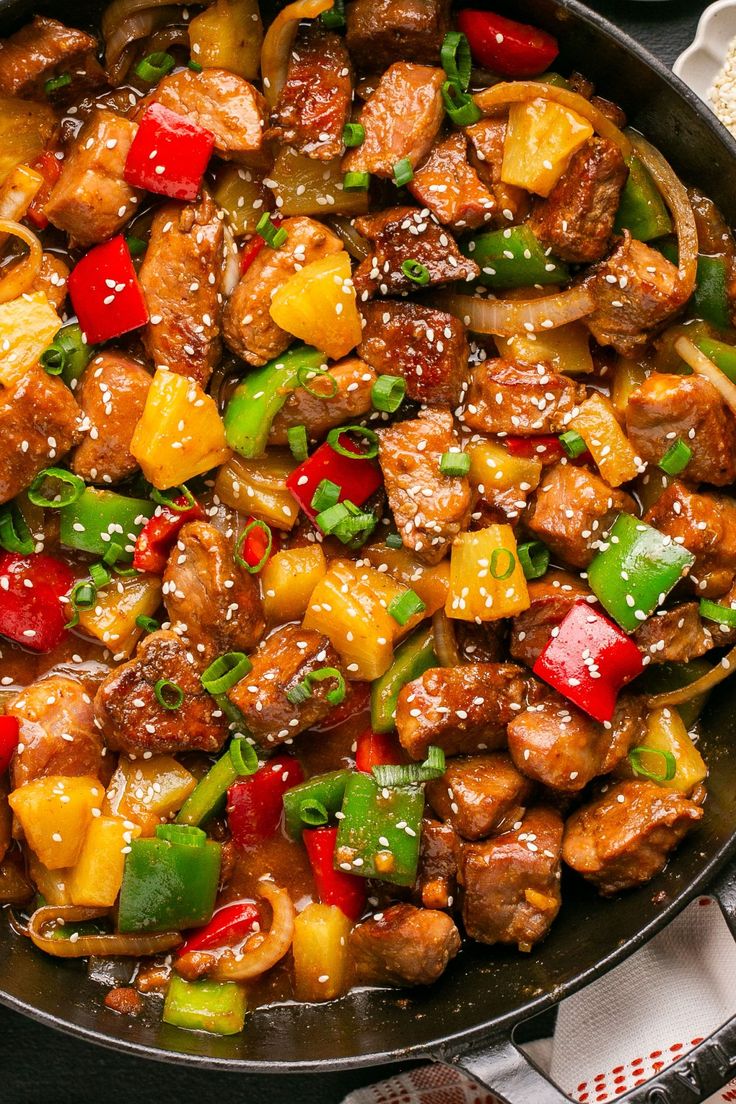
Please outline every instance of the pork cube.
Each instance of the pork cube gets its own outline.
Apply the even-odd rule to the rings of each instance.
[[[395,904],[353,928],[349,938],[349,946],[357,981],[361,984],[399,986],[428,985],[436,981],[460,948],[460,936],[454,921],[442,911],[423,909],[407,904]]]
[[[528,585],[530,604],[528,609],[516,615],[512,620],[509,650],[512,657],[532,667],[548,642],[553,629],[560,624],[576,602],[591,599],[591,593],[578,576],[551,568],[542,578],[530,581]]]
[[[53,775],[98,777],[103,765],[103,744],[99,731],[95,728],[93,702],[82,683],[61,675],[53,675],[30,684],[8,702],[7,713],[19,721],[19,742],[12,761],[12,785],[17,788],[38,778]]]
[[[455,831],[450,824],[425,818],[422,822],[419,863],[415,888],[415,897],[420,904],[429,909],[443,909],[453,907],[456,888],[458,840]]]
[[[426,797],[436,814],[451,825],[460,836],[469,840],[477,840],[505,831],[521,818],[532,793],[532,784],[514,765],[509,755],[500,752],[460,757],[451,759],[442,778],[429,782],[426,787]]]
[[[584,386],[542,364],[533,367],[518,365],[502,359],[487,359],[473,369],[466,398],[463,419],[471,429],[485,433],[521,435],[543,435],[561,432],[576,413],[579,405],[585,398]]]
[[[429,209],[439,222],[456,230],[474,229],[490,221],[496,209],[496,199],[481,180],[468,159],[467,140],[463,132],[456,132],[434,145],[427,158],[414,174],[407,188],[419,204]]]
[[[663,493],[645,515],[644,521],[683,546],[696,557],[688,577],[688,584],[694,587],[700,596],[718,598],[730,589],[736,575],[736,501],[723,494],[693,492],[676,479]]]
[[[346,42],[357,66],[368,72],[382,71],[396,61],[409,61],[432,65],[439,64],[441,47],[446,33],[450,28],[450,0],[353,0],[346,7]]]
[[[117,483],[133,474],[139,466],[129,450],[135,426],[142,415],[152,378],[143,365],[118,350],[107,350],[91,360],[80,379],[76,394],[87,424],[87,435],[73,452],[70,465],[73,472],[88,482],[106,484]]]

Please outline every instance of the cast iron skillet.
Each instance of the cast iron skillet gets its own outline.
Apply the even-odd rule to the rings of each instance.
[[[144,1020],[120,1019],[102,1009],[102,988],[88,979],[83,965],[45,957],[24,940],[9,934],[0,918],[0,1001],[19,1012],[85,1039],[150,1058],[242,1072],[320,1072],[420,1057],[455,1063],[489,1086],[508,1104],[563,1104],[567,1099],[523,1055],[511,1040],[514,1027],[594,979],[637,949],[699,893],[714,892],[736,936],[736,719],[727,686],[711,703],[704,719],[703,749],[711,769],[705,819],[676,854],[666,871],[648,886],[614,901],[603,901],[578,879],[565,878],[563,909],[548,939],[529,956],[474,944],[466,947],[438,984],[424,992],[363,991],[327,1005],[289,1005],[256,1011],[240,1036],[224,1038],[175,1030],[152,1017]],[[621,32],[574,0],[504,0],[493,7],[556,32],[563,46],[562,69],[577,66],[596,82],[600,92],[623,104],[632,123],[659,146],[686,180],[699,186],[718,203],[732,225],[736,225],[736,143],[685,86]],[[620,1098],[635,1104],[693,1104],[720,1088],[736,1070],[736,1016],[686,1058],[661,1073],[658,1079]],[[5,33],[37,7],[31,0],[0,0],[0,33]],[[48,11],[75,25],[91,17],[78,1],[56,0]]]

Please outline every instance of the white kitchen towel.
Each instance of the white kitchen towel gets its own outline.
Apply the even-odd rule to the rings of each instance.
[[[644,947],[612,971],[561,1003],[553,1039],[537,1041],[526,1048],[568,1096],[582,1104],[607,1104],[685,1054],[736,1013],[736,944],[715,901],[701,897]],[[420,1067],[350,1094],[343,1104],[490,1104],[495,1099],[458,1071],[440,1065]],[[723,1104],[736,1100],[736,1080],[712,1097],[706,1104]]]

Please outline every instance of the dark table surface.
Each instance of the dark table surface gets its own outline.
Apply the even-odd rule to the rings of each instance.
[[[180,1104],[191,1099],[197,1104],[224,1104],[255,1101],[263,1092],[271,1104],[287,1104],[297,1096],[300,1104],[337,1104],[347,1092],[398,1071],[400,1067],[379,1067],[327,1075],[271,1078],[198,1071],[137,1059],[81,1042],[34,1023],[0,1006],[0,1103],[5,1104],[98,1104],[107,1093],[114,1094],[115,1104]],[[628,31],[638,41],[670,65],[694,38],[697,20],[707,4],[698,0],[665,0],[656,3],[643,0],[589,0],[591,6]]]

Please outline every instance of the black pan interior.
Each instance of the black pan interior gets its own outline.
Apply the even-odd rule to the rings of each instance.
[[[709,796],[702,825],[679,851],[666,872],[647,887],[613,902],[604,902],[577,881],[566,881],[563,910],[548,940],[530,956],[474,945],[465,948],[438,985],[423,993],[359,992],[332,1004],[317,1006],[288,1005],[255,1012],[241,1036],[222,1038],[178,1031],[160,1023],[156,1016],[142,1020],[119,1019],[103,1009],[101,988],[88,980],[83,966],[44,957],[25,941],[6,934],[0,920],[0,1001],[67,1031],[156,1058],[248,1071],[267,1072],[345,1068],[434,1053],[443,1042],[480,1037],[487,1028],[510,1025],[550,1004],[638,946],[706,884],[733,848],[736,823],[736,718],[727,686],[712,702],[703,720],[703,750],[710,767]],[[623,104],[632,122],[660,147],[688,182],[698,185],[718,203],[731,223],[736,225],[736,145],[691,96],[683,97],[657,72],[598,25],[598,18],[580,5],[549,0],[516,0],[514,4],[494,3],[493,8],[544,26],[559,35],[563,46],[562,71],[578,67],[597,83],[599,92]],[[33,8],[23,0],[0,0],[0,30],[4,33]],[[81,3],[58,2],[44,9],[76,25],[95,21]]]

